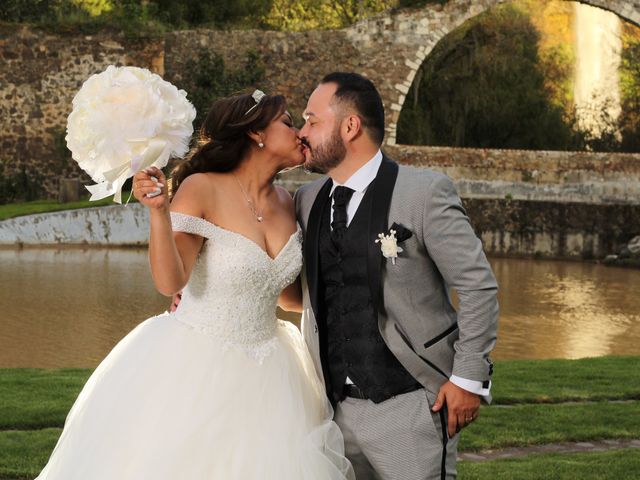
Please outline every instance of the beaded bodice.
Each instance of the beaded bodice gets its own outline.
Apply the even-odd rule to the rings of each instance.
[[[213,336],[228,346],[236,346],[245,350],[248,354],[261,361],[268,353],[278,325],[276,314],[277,299],[281,291],[296,279],[302,266],[302,234],[299,226],[275,258],[271,258],[258,244],[240,234],[220,227],[204,219],[172,211],[171,216],[173,230],[196,234],[206,239],[195,263],[188,283],[184,290],[180,304],[174,315],[177,320],[205,334]]]

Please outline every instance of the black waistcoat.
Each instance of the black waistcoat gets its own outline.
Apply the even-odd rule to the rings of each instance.
[[[379,403],[397,394],[415,390],[418,386],[416,381],[399,362],[385,344],[379,332],[377,311],[373,304],[368,281],[367,256],[367,226],[372,197],[366,193],[341,243],[337,246],[330,237],[330,221],[331,199],[327,199],[320,227],[319,250],[320,284],[319,297],[322,313],[326,320],[327,339],[325,356],[328,373],[325,377],[329,394],[336,403],[344,398],[343,389],[347,375],[373,402]]]

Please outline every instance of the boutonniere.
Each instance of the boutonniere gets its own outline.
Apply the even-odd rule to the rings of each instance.
[[[374,243],[380,243],[382,253],[385,258],[391,258],[392,264],[396,265],[396,259],[399,253],[404,250],[396,244],[405,240],[412,236],[412,232],[400,224],[394,222],[388,234],[380,233]]]
[[[389,235],[386,235],[383,233],[378,234],[378,239],[375,240],[376,243],[381,243],[381,247],[382,253],[385,258],[391,258],[394,265],[395,265],[397,256],[398,253],[403,251],[402,248],[397,246],[397,239],[395,235],[396,231],[391,228]]]

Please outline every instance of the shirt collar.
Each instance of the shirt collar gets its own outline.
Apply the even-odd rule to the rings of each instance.
[[[375,179],[383,158],[381,150],[378,150],[374,157],[372,158],[355,172],[344,184],[339,184],[334,179],[330,194],[331,197],[336,187],[342,185],[350,188],[355,191],[362,193],[366,190],[370,183]]]

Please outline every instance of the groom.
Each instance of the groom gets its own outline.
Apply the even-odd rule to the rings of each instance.
[[[400,166],[380,152],[384,131],[384,109],[379,93],[370,81],[355,73],[331,73],[324,78],[309,98],[300,135],[305,145],[305,168],[330,176],[301,187],[295,195],[297,215],[304,232],[303,305],[303,334],[335,408],[335,419],[344,434],[346,454],[353,463],[358,479],[411,480],[455,478],[457,433],[477,417],[481,397],[490,402],[492,364],[488,356],[495,344],[498,313],[496,280],[449,177],[429,170]],[[448,288],[455,288],[459,298],[459,311],[453,309]]]

